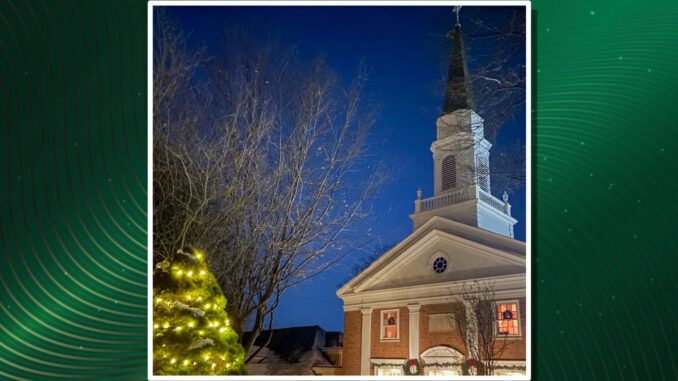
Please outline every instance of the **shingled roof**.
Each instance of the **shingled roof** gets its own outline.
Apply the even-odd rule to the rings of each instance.
[[[266,347],[261,349],[248,365],[248,373],[253,374],[266,374],[275,375],[294,374],[298,375],[305,374],[313,374],[312,368],[319,366],[333,367],[334,365],[326,353],[324,348],[338,348],[343,347],[343,332],[327,332],[318,325],[314,326],[294,327],[262,331],[249,351],[248,356],[266,343],[271,334],[270,341]],[[245,341],[252,333],[246,331],[243,338]]]

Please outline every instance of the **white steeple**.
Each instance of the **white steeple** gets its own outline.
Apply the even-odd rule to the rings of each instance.
[[[513,226],[517,221],[510,214],[510,205],[506,196],[503,201],[491,195],[490,185],[489,156],[492,145],[484,137],[483,119],[474,111],[475,107],[467,65],[460,25],[457,24],[448,35],[452,40],[452,50],[445,95],[443,115],[436,120],[437,140],[431,145],[434,161],[434,197],[422,200],[419,195],[415,203],[415,213],[410,216],[413,220],[415,229],[422,225],[433,216],[440,216],[513,238]]]

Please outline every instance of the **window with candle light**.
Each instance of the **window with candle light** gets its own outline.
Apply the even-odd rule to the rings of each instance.
[[[520,323],[518,309],[518,301],[514,302],[499,302],[496,304],[497,322],[497,335],[517,336],[521,336],[520,327]]]
[[[387,310],[381,312],[381,340],[399,340],[399,314],[398,310]]]

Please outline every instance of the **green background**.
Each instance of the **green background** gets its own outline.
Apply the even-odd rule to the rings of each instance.
[[[0,198],[0,379],[146,379],[146,223],[147,219],[146,58],[146,3],[142,1],[91,2],[3,0],[0,4],[0,115],[2,156]],[[678,380],[678,355],[673,344],[678,332],[677,296],[678,204],[678,128],[678,1],[594,1],[533,1],[533,206],[533,374],[540,379]]]

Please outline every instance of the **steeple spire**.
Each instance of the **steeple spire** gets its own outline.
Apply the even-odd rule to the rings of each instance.
[[[447,114],[459,109],[466,109],[475,110],[475,105],[473,99],[471,83],[466,60],[460,25],[457,23],[452,31],[448,32],[447,37],[452,40],[452,48],[444,101],[443,114]]]

